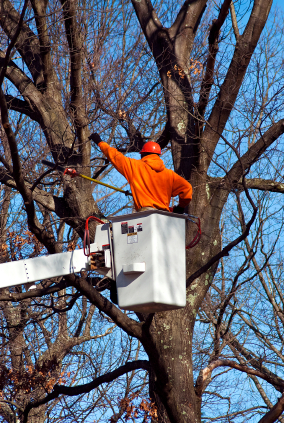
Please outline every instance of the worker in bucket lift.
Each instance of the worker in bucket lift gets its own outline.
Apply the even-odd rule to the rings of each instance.
[[[96,143],[101,150],[113,165],[129,182],[132,193],[136,211],[145,211],[151,209],[155,209],[169,211],[170,198],[179,195],[179,204],[172,209],[174,213],[183,214],[185,209],[192,199],[192,187],[190,183],[173,171],[166,168],[162,160],[159,156],[161,155],[161,150],[160,145],[152,141],[146,142],[141,151],[141,160],[132,159],[125,156],[116,149],[103,142],[98,133],[94,133],[88,138]]]

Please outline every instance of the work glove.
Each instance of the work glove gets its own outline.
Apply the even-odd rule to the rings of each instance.
[[[173,213],[182,214],[183,214],[185,209],[182,207],[178,205],[176,206],[174,206],[173,209]]]
[[[103,141],[101,140],[103,139],[101,139],[99,134],[95,133],[94,133],[90,135],[89,138],[91,140],[95,142],[95,144],[99,145],[98,144]]]

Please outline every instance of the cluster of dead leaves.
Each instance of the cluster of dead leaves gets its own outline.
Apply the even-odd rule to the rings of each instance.
[[[55,384],[66,384],[68,380],[74,372],[61,372],[59,376],[55,376],[58,363],[57,359],[53,358],[44,362],[40,365],[35,366],[27,365],[19,370],[11,369],[8,368],[4,365],[0,365],[0,393],[9,385],[12,387],[15,394],[19,392],[31,393],[35,389],[42,386],[47,392],[51,392]],[[71,383],[75,382],[73,379]]]
[[[203,65],[200,61],[196,60],[190,59],[190,64],[189,69],[194,72],[192,73],[195,75],[200,75],[203,69]]]
[[[190,65],[188,69],[193,72],[194,75],[200,75],[203,69],[203,66],[201,62],[197,60],[190,59]],[[179,77],[182,79],[185,77],[185,73],[186,73],[183,69],[176,64],[174,66],[174,71],[178,72]],[[167,77],[170,78],[172,77],[172,71],[170,70],[168,71],[167,72]]]
[[[133,402],[138,399],[139,394],[138,392],[134,392],[127,397],[120,400],[119,403],[120,408],[124,411],[124,416],[125,420],[131,419],[143,418],[143,423],[147,423],[153,418],[157,418],[157,408],[154,403],[150,400],[142,399],[139,405]],[[114,423],[112,419],[110,419],[110,423]]]
[[[6,255],[10,250],[11,259],[23,259],[22,251],[25,246],[28,246],[33,248],[29,255],[32,256],[37,255],[45,248],[30,231],[27,230],[21,234],[16,233],[16,231],[9,231],[7,234],[7,242],[0,244],[0,255]],[[9,243],[10,245],[6,244]]]

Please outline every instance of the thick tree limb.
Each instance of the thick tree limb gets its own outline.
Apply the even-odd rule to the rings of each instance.
[[[39,122],[39,115],[35,111],[31,109],[30,105],[28,102],[12,96],[10,95],[5,95],[5,97],[7,104],[9,110],[11,110],[24,114],[29,117],[33,120],[37,122]]]
[[[77,228],[75,218],[73,222],[72,216],[72,212],[69,207],[64,197],[58,197],[46,191],[42,190],[37,187],[32,190],[33,186],[30,182],[25,181],[26,187],[32,192],[32,196],[33,200],[51,212],[55,212],[58,217],[65,219],[68,224],[73,228]],[[17,184],[11,175],[5,169],[0,167],[0,182],[13,189],[18,190]],[[0,161],[2,161],[1,158],[0,156]]]
[[[53,83],[53,95],[45,98],[42,93],[36,88],[31,79],[26,76],[17,65],[10,60],[8,66],[6,73],[6,77],[13,83],[20,93],[28,103],[31,110],[35,113],[36,119],[41,125],[44,132],[51,151],[53,154],[55,160],[64,160],[72,154],[74,147],[74,136],[67,121],[65,112],[58,101],[57,101],[61,94],[55,90],[55,86]],[[70,159],[74,158],[74,164],[78,164],[81,160],[81,156],[77,154],[75,158],[74,154]],[[0,66],[4,63],[3,61],[5,54],[0,51]]]
[[[77,3],[73,0],[60,0],[63,7],[64,17],[64,21],[66,32],[67,39],[69,47],[70,57],[70,69],[71,73],[70,78],[71,106],[76,109],[81,106],[81,102],[82,98],[81,93],[82,80],[81,75],[82,51],[82,43],[79,32],[78,28],[78,24],[76,20],[76,9]]]
[[[17,27],[10,42],[6,51],[4,62],[0,75],[0,86],[2,85],[5,75],[10,57],[11,52],[16,43],[20,33],[23,23],[24,16],[27,8],[28,2],[28,0],[25,0],[24,6],[21,13]],[[1,16],[0,19],[1,21]]]
[[[254,178],[250,179],[246,179],[246,185],[248,189],[257,189],[261,191],[264,191],[280,193],[284,193],[284,182],[280,182],[273,180],[268,180],[260,178]],[[209,180],[210,186],[221,189],[224,187],[224,178],[216,178],[210,177]],[[244,189],[243,185],[240,181],[235,184],[233,189],[238,189],[239,191],[243,191]]]
[[[132,4],[136,13],[138,19],[145,36],[149,44],[151,49],[153,48],[152,44],[155,33],[163,28],[161,23],[156,13],[150,0],[142,0],[139,2],[132,0]]]
[[[214,80],[214,71],[216,58],[219,48],[218,42],[220,30],[226,19],[231,2],[231,0],[225,0],[222,5],[219,13],[218,18],[213,20],[212,24],[208,38],[209,46],[209,50],[205,73],[204,77],[202,81],[200,92],[200,96],[197,108],[198,112],[197,119],[202,119],[204,115],[208,102],[209,96]],[[202,122],[199,126],[201,127],[203,124]]]
[[[235,361],[223,359],[218,359],[212,363],[207,366],[202,372],[197,381],[196,386],[196,392],[198,396],[202,395],[203,388],[203,384],[205,384],[206,380],[211,377],[212,371],[218,367],[228,367],[247,373],[247,374],[256,376],[264,380],[273,385],[277,385],[279,388],[284,389],[284,381],[279,378],[274,378],[267,375],[258,370],[256,370],[244,365],[236,363]],[[283,408],[284,406],[284,400],[283,402]]]
[[[40,46],[40,54],[42,62],[44,79],[44,83],[45,87],[49,87],[50,83],[54,82],[54,73],[50,53],[51,48],[50,43],[46,19],[46,12],[48,1],[44,0],[30,0],[34,11],[37,28],[38,35]]]
[[[272,423],[276,422],[283,412],[284,410],[284,394],[282,394],[282,395],[278,400],[277,402],[269,412],[262,417],[259,421],[259,423]]]
[[[232,167],[224,179],[230,185],[234,185],[239,181],[243,174],[243,170],[249,169],[260,157],[274,141],[278,139],[278,137],[284,133],[284,119],[281,119],[270,127],[248,150]]]
[[[252,11],[244,32],[239,38],[236,44],[235,50],[225,79],[222,85],[217,99],[204,130],[203,135],[203,141],[206,151],[200,153],[205,156],[203,162],[207,171],[219,138],[223,131],[234,105],[253,53],[266,22],[272,4],[272,0],[255,0],[253,6]]]
[[[82,76],[81,72],[82,64],[82,48],[83,50],[82,38],[80,32],[80,27],[77,22],[77,2],[74,0],[60,0],[63,7],[65,29],[69,47],[70,61],[70,86],[71,98],[70,107],[74,114],[74,124],[76,129],[76,133],[79,141],[78,145],[82,156],[82,171],[88,176],[90,176],[90,164],[91,144],[88,140],[88,121],[82,99]]]
[[[173,24],[169,30],[163,27],[150,0],[142,0],[138,2],[134,0],[131,1],[142,29],[156,60],[161,61],[161,48],[164,54],[171,44],[171,51],[173,48],[173,43],[175,43],[175,54],[180,60],[184,68],[187,67],[188,62],[193,44],[194,37],[199,23],[206,6],[207,0],[195,1],[186,0]],[[160,40],[158,47],[157,43],[158,32]],[[172,65],[176,64],[176,60]]]
[[[200,20],[204,10],[206,6],[207,1],[192,1],[186,0],[180,10],[170,30],[170,35],[172,39],[178,35],[181,35],[185,29],[189,28],[195,32],[197,28],[197,24]],[[182,37],[186,37],[185,33]]]
[[[5,185],[10,187],[11,188],[17,187],[16,186],[14,179],[10,176],[13,172],[12,166],[10,164],[1,154],[0,156],[0,160],[1,162],[5,167],[6,168],[0,167],[0,182],[4,183]],[[13,185],[9,185],[9,180],[10,182]]]
[[[23,24],[16,43],[15,45],[29,69],[33,77],[36,86],[42,84],[44,80],[40,55],[40,49],[38,39],[37,37],[30,29],[27,24]],[[15,9],[9,0],[2,0],[0,3],[0,22],[1,26],[7,35],[11,40],[14,35],[20,18],[19,13]]]
[[[145,360],[138,360],[133,362],[129,362],[113,371],[99,377],[95,379],[91,382],[86,384],[72,387],[68,387],[63,385],[55,385],[52,392],[47,395],[41,400],[28,404],[25,409],[23,416],[23,423],[27,423],[28,419],[28,414],[31,409],[47,403],[61,395],[76,396],[82,394],[87,393],[104,383],[109,383],[121,376],[129,372],[140,369],[144,370],[149,371],[149,362]]]
[[[38,109],[44,112],[44,107],[42,103],[43,98],[41,94],[37,88],[36,88],[31,79],[27,77],[17,65],[11,60],[10,60],[7,68],[5,76],[9,79],[18,90],[28,103],[30,108],[33,112],[37,122],[40,120],[40,115],[36,113]],[[2,67],[4,64],[5,56],[4,52],[0,51],[0,66]],[[36,109],[37,110],[32,106],[36,105]]]
[[[131,336],[133,336],[140,340],[142,339],[142,325],[131,319],[112,303],[100,294],[86,279],[82,278],[78,278],[74,275],[70,275],[65,278],[69,283],[77,289],[91,301],[98,309],[102,311],[112,319],[116,325],[120,327]]]
[[[284,193],[284,183],[279,182],[271,180],[266,180],[259,178],[254,178],[252,179],[246,179],[246,182],[247,188],[252,189],[257,189],[262,191],[266,191],[280,193]],[[242,190],[243,190],[243,185],[240,183],[237,184],[237,189]]]
[[[192,49],[195,36],[197,30],[203,14],[206,8],[207,0],[203,0],[195,1],[186,0],[179,12],[175,21],[169,30],[169,35],[171,40],[175,40],[175,52],[176,56],[180,58],[181,64],[185,70],[188,66],[188,63]]]
[[[19,155],[16,140],[9,121],[6,100],[2,89],[0,86],[0,103],[2,123],[7,137],[11,155],[13,171],[13,175],[17,188],[23,199],[25,206],[29,228],[35,234],[39,241],[43,243],[50,253],[59,252],[57,245],[54,241],[53,235],[43,229],[45,228],[40,223],[37,218],[33,201],[32,193],[25,184]]]

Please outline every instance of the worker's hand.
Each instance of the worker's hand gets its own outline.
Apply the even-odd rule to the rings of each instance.
[[[95,133],[94,133],[90,135],[89,138],[89,139],[93,141],[98,145],[101,141],[102,143],[102,139],[101,139],[99,134]]]
[[[183,214],[185,209],[182,207],[178,205],[176,206],[174,206],[173,209],[173,213],[182,214]]]

